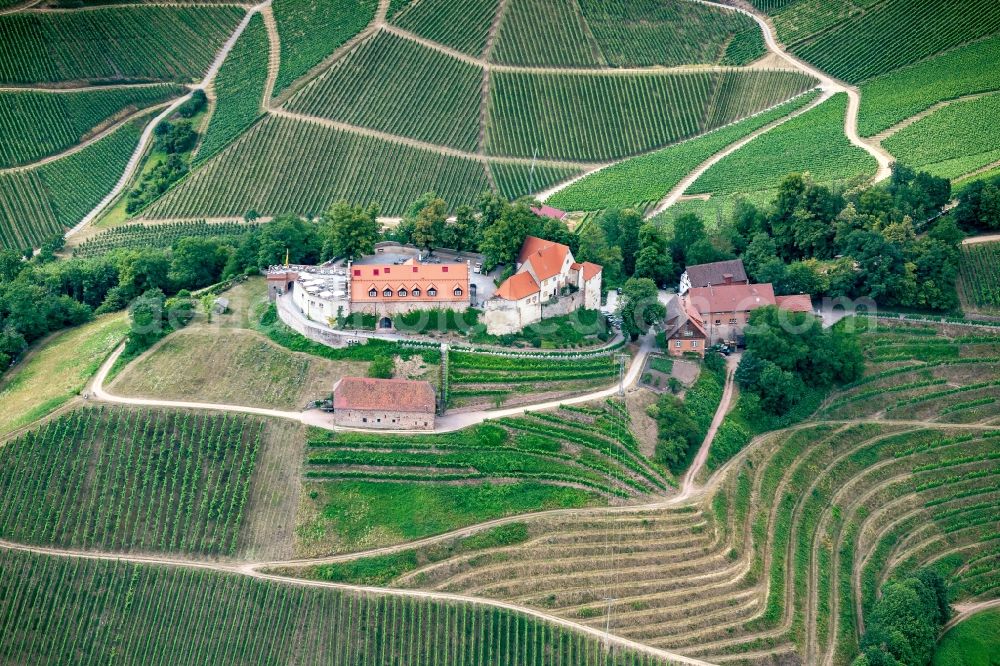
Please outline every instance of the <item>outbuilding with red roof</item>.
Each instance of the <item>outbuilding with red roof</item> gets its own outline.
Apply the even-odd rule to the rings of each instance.
[[[333,390],[334,421],[337,427],[386,430],[433,430],[436,407],[436,395],[433,387],[428,381],[414,381],[399,379],[384,379],[345,377],[335,383]]]

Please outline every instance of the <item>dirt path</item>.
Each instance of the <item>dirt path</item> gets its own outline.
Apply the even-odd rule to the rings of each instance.
[[[280,50],[280,36],[272,7],[268,6],[262,9],[261,13],[267,32],[269,47],[269,56],[268,73],[261,101],[261,111],[267,111],[273,96],[274,89],[280,70],[281,57]]]
[[[137,146],[117,183],[107,195],[77,224],[64,234],[67,239],[78,233],[96,219],[126,188],[136,173],[151,141],[155,127],[191,97],[191,93],[175,100],[148,123],[141,135]],[[210,86],[229,53],[255,14],[271,4],[271,0],[267,0],[251,8],[237,26],[233,33],[222,46],[207,70],[201,82],[192,87],[192,92],[199,89],[204,90]]]
[[[65,94],[133,88],[158,87],[169,85],[175,85],[179,87],[188,87],[188,84],[170,82],[167,81],[132,83],[123,83],[103,85],[90,84],[75,86],[63,86],[58,83],[52,85],[61,87],[31,86],[18,86],[10,85],[0,86],[0,93],[32,92],[58,94]]]
[[[1000,599],[993,599],[991,600],[962,604],[954,604],[953,609],[957,612],[946,625],[942,629],[942,634],[973,615],[982,611],[994,608],[1000,607]]]
[[[741,357],[740,353],[728,357],[724,391],[715,414],[701,446],[689,469],[683,478],[680,494],[676,497],[676,501],[683,501],[692,496],[695,490],[696,478],[706,463],[714,438],[730,409],[735,390],[735,372]]]
[[[0,175],[35,169],[78,153],[100,141],[135,119],[155,110],[160,109],[172,104],[172,102],[165,102],[138,110],[121,119],[89,138],[60,153],[54,154],[31,163],[14,167],[0,169]]]
[[[43,0],[27,0],[27,1],[0,10],[0,16],[7,14],[11,14],[23,11],[32,7],[40,3]]]
[[[869,140],[881,145],[885,140],[921,120],[946,107],[956,103],[971,101],[996,93],[994,91],[985,93],[971,94],[948,100],[941,101],[918,113],[869,138]]]
[[[962,241],[962,245],[971,245],[987,243],[1000,242],[1000,233],[992,234],[976,236],[967,238]]]
[[[953,180],[953,185],[958,184],[984,173],[1000,168],[1000,160],[988,164],[968,173],[964,174],[958,178]]]

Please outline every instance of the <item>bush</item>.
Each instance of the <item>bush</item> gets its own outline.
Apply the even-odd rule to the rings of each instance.
[[[187,119],[196,115],[206,108],[207,104],[207,96],[203,90],[199,89],[193,92],[189,100],[185,102],[178,108],[177,113],[182,117]]]
[[[390,356],[381,355],[374,358],[370,364],[368,371],[368,376],[373,378],[388,379],[392,379],[394,372],[394,361]]]

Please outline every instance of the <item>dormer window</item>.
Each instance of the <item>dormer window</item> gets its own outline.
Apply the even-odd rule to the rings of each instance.
[[[383,296],[386,298],[390,298],[394,295],[392,289],[387,287],[383,292]]]
[[[414,288],[412,291],[412,296],[416,298],[418,298],[421,296],[421,292],[420,288]]]
[[[404,298],[408,296],[408,291],[404,288],[400,288],[397,293],[398,297]]]
[[[457,286],[454,290],[454,296],[458,297],[462,296],[464,292],[463,292],[462,288],[458,287]]]
[[[437,295],[437,291],[435,287],[430,287],[427,292],[429,297],[436,297]]]
[[[368,294],[370,298],[376,298],[378,294],[377,290],[374,287],[370,289]]]

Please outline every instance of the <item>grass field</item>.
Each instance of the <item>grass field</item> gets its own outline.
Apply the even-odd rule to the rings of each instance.
[[[701,176],[688,190],[688,194],[751,192],[774,189],[788,173],[808,171],[817,182],[845,181],[850,179],[874,174],[876,167],[875,160],[862,150],[851,145],[843,131],[847,98],[845,94],[838,94],[821,105],[771,131],[717,163]]]
[[[377,0],[275,0],[272,6],[281,44],[280,68],[274,89],[275,97],[297,79],[304,75],[371,22],[374,17],[377,6]]]
[[[327,118],[468,151],[476,151],[479,135],[479,113],[482,70],[387,32],[378,32],[341,60],[325,74],[290,100],[286,108],[296,113]]]
[[[391,21],[394,25],[430,40],[474,56],[479,56],[485,48],[488,34],[498,8],[498,0],[466,0],[462,2],[455,2],[451,0],[422,0],[410,4],[395,15]]]
[[[0,531],[5,539],[26,543],[111,551],[170,551],[207,555],[235,555],[257,453],[264,435],[262,422],[240,416],[101,407],[72,411],[4,445],[0,452],[4,459],[0,479],[3,501],[0,510]]]
[[[990,311],[1000,310],[1000,243],[983,243],[962,246],[962,256],[959,266],[961,294],[964,302],[975,308]]]
[[[547,157],[591,161],[612,160],[666,145],[704,132],[776,105],[810,88],[814,80],[798,73],[765,71],[725,71],[709,73],[657,74],[623,76],[614,74],[586,75],[540,75],[517,73],[498,73],[493,77],[490,105],[490,125],[487,147],[492,154]]]
[[[54,234],[61,233],[78,222],[111,191],[121,175],[137,144],[145,118],[138,118],[123,125],[109,135],[73,154],[34,168],[0,174],[0,247],[18,249],[35,247]]]
[[[783,21],[782,16],[792,16],[792,11],[813,16],[822,15],[837,4],[816,0],[809,0],[798,7],[778,12],[775,19],[781,39],[790,45],[793,53],[832,75],[852,83],[859,83],[982,37],[986,37],[1000,30],[1000,9],[991,0],[972,0],[956,3],[945,0],[890,0],[878,4],[852,3],[869,5],[861,12],[848,10],[850,17],[828,25],[818,22],[795,35],[796,41],[788,40],[788,29],[782,30],[782,25],[802,21]]]
[[[9,371],[0,382],[0,402],[4,407],[0,412],[0,436],[4,436],[39,419],[66,403],[79,393],[106,358],[124,340],[129,325],[123,314],[104,315],[90,323],[58,333],[42,342],[18,365]]]
[[[994,66],[1000,56],[1000,34],[866,82],[861,88],[862,95],[859,117],[859,132],[864,136],[873,136],[939,102],[966,95],[1000,90],[1000,71]]]
[[[943,108],[905,128],[885,141],[883,146],[903,163],[941,177],[955,178],[1000,160],[1000,94],[993,94],[973,100],[955,103]]]
[[[637,207],[660,200],[693,169],[721,150],[759,129],[785,116],[815,99],[817,92],[798,97],[776,108],[701,136],[655,152],[626,160],[585,178],[553,196],[547,203],[562,209],[592,211],[607,208]]]
[[[996,662],[996,655],[1000,646],[997,641],[1000,636],[1000,610],[994,609],[978,613],[960,623],[945,634],[940,640],[932,662],[932,666],[993,666]]]
[[[334,382],[342,376],[366,376],[367,362],[335,362],[292,353],[250,332],[221,333],[213,331],[186,331],[172,336],[150,354],[134,362],[118,376],[110,389],[118,395],[229,404],[299,410],[309,402],[329,397]]]
[[[197,153],[197,161],[202,161],[215,154],[238,136],[258,118],[262,111],[263,94],[268,72],[268,38],[263,18],[258,14],[253,17],[227,57],[213,83],[217,99],[215,108]]]
[[[132,112],[183,95],[183,88],[173,85],[159,85],[66,93],[53,93],[29,91],[7,92],[0,93],[0,132],[6,139],[0,146],[0,168],[27,164],[66,150]],[[45,132],[36,131],[39,126],[44,126]]]
[[[135,6],[101,8],[87,11],[46,13],[24,12],[0,16],[0,33],[4,34],[7,48],[0,60],[0,83],[25,84],[85,80],[145,80],[190,81],[199,79],[243,15],[243,9],[231,6],[155,7]]]
[[[504,666],[543,666],[557,659],[580,666],[665,666],[662,661],[618,648],[610,656],[603,641],[506,611],[467,604],[450,604],[388,595],[378,596],[289,584],[212,571],[42,556],[0,550],[0,598],[13,599],[13,611],[0,620],[6,640],[0,646],[0,658],[10,663],[57,664],[72,660],[142,665],[169,665],[202,663],[391,664],[395,666],[427,666],[449,664]]]

